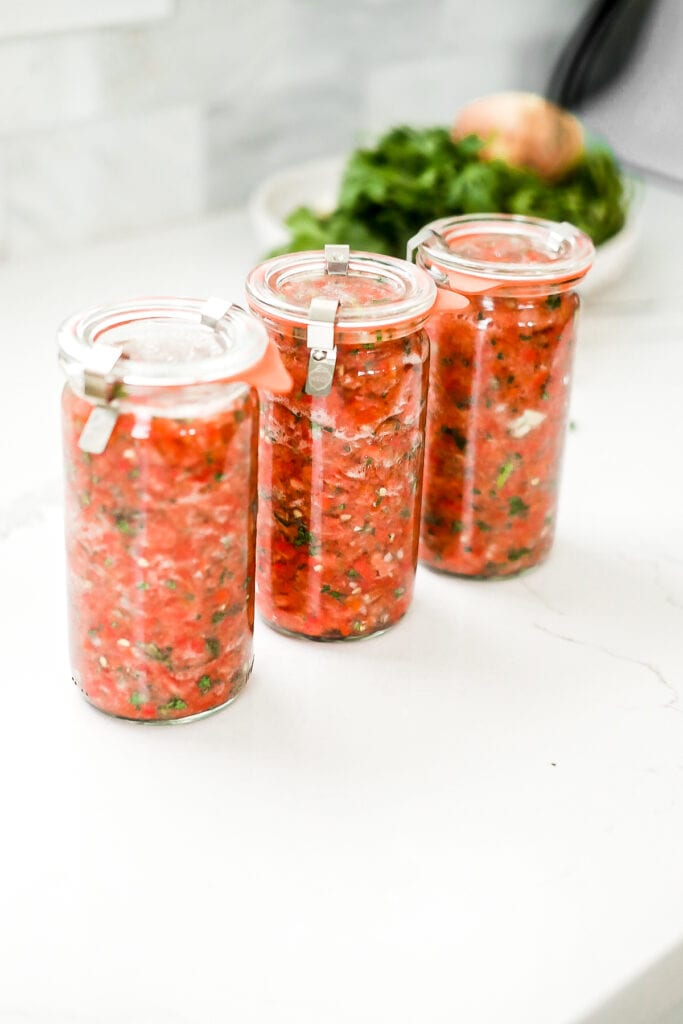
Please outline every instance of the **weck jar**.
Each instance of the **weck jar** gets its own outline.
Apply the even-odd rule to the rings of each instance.
[[[350,250],[345,246],[327,246],[325,251],[295,253],[271,259],[252,270],[247,281],[248,301],[253,311],[262,318],[295,384],[289,395],[262,392],[257,553],[257,604],[265,621],[279,631],[316,640],[360,639],[386,630],[405,614],[411,601],[418,549],[429,353],[425,322],[437,296],[429,274],[403,260]]]
[[[286,388],[290,381],[262,325],[242,309],[217,299],[150,298],[87,310],[67,319],[58,332],[59,361],[67,379],[62,400],[65,476],[65,514],[71,666],[74,681],[91,704],[110,715],[143,722],[169,722],[202,716],[230,703],[245,684],[252,666],[258,422],[258,399],[254,387]]]
[[[579,305],[576,287],[589,269],[595,252],[589,237],[571,225],[520,216],[483,215],[444,218],[427,225],[409,244],[409,253],[417,251],[417,264],[430,272],[439,286],[439,304],[427,324],[432,348],[420,557],[431,568],[467,577],[496,578],[512,576],[541,562],[553,544]]]

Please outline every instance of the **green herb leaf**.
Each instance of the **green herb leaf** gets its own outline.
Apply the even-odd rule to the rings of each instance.
[[[526,504],[520,496],[514,496],[509,499],[509,516],[522,515],[527,513],[529,509],[529,505]]]
[[[221,646],[219,640],[214,637],[205,637],[205,646],[208,654],[209,654],[213,660],[219,657],[221,650]]]
[[[315,537],[303,524],[299,524],[297,528],[297,533],[293,542],[295,547],[307,546],[309,550],[309,554],[313,556],[319,552],[319,544]]]
[[[508,549],[508,560],[512,562],[517,561],[521,559],[525,556],[531,553],[531,549],[524,547],[516,549]]]
[[[373,147],[356,150],[347,160],[334,212],[322,215],[307,206],[294,210],[286,220],[292,236],[284,251],[319,250],[327,243],[348,243],[352,248],[404,257],[407,240],[427,222],[445,215],[497,212],[537,216],[556,221],[569,221],[589,234],[597,246],[622,228],[628,204],[619,166],[607,146],[591,142],[577,164],[559,181],[548,183],[532,171],[512,167],[501,160],[482,161],[479,156],[483,142],[473,135],[454,143],[446,127],[417,128],[397,127],[386,133]]]
[[[500,469],[496,479],[496,487],[499,491],[505,484],[515,468],[515,461],[509,458]]]
[[[143,643],[137,642],[136,647],[142,651],[146,656],[155,661],[166,664],[170,664],[171,657],[173,650],[172,646],[160,647],[155,643]]]
[[[329,584],[324,584],[321,588],[321,594],[327,595],[331,597],[342,604],[345,600],[346,595],[338,591],[332,589]]]
[[[166,713],[172,711],[186,709],[187,705],[183,699],[179,697],[173,697],[163,705],[159,705],[157,709],[159,713]]]
[[[212,680],[208,675],[204,674],[200,678],[197,683],[198,688],[201,694],[205,694],[211,689],[212,685]]]

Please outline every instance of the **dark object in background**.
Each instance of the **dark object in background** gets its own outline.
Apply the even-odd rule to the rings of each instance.
[[[637,48],[637,44],[646,20],[658,0],[598,0],[591,6],[573,34],[553,71],[546,96],[559,105],[570,109],[582,106],[585,102],[603,90],[625,71]]]
[[[547,97],[579,114],[589,130],[606,138],[619,157],[628,167],[667,179],[678,185],[683,185],[683,119],[679,100],[683,92],[683,5],[680,0],[597,0],[590,8],[567,44],[552,73],[547,91]]]

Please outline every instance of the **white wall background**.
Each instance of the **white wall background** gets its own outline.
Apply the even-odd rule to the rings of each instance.
[[[460,104],[478,94],[505,88],[543,90],[553,61],[589,0],[0,0],[0,258],[13,258],[47,247],[59,247],[185,218],[242,202],[255,183],[274,169],[305,159],[345,151],[396,123],[447,123]]]

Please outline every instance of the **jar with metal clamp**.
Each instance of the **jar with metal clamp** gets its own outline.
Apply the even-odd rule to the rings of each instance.
[[[324,252],[303,252],[277,257],[256,267],[247,278],[247,295],[252,310],[263,319],[295,384],[287,396],[263,392],[259,465],[259,517],[257,547],[257,604],[266,622],[279,631],[318,640],[359,639],[385,630],[403,617],[411,602],[417,554],[424,446],[429,346],[424,324],[436,298],[436,288],[428,273],[400,259],[349,251],[348,246],[327,246]]]
[[[527,217],[484,214],[443,219],[426,226],[409,245],[409,254],[417,250],[417,263],[430,272],[439,285],[438,305],[428,324],[432,351],[420,557],[426,565],[438,570],[468,577],[495,578],[510,577],[537,564],[547,555],[553,543],[579,302],[576,286],[589,269],[595,252],[589,238],[573,226]]]
[[[258,407],[254,386],[265,386],[272,392],[287,388],[291,382],[262,325],[242,309],[220,300],[153,298],[83,311],[67,320],[58,332],[59,360],[67,378],[62,401],[65,468],[65,512],[71,664],[74,681],[94,707],[117,717],[147,722],[169,722],[203,716],[229,703],[246,683],[252,663]]]

